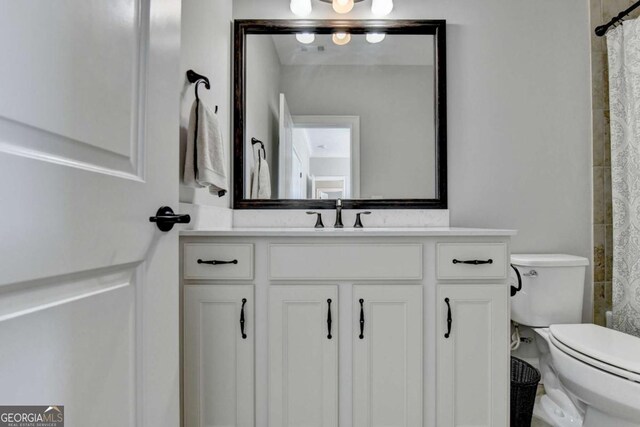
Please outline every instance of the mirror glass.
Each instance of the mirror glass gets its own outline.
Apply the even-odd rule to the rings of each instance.
[[[423,34],[345,33],[321,34],[300,32],[296,34],[250,34],[246,36],[244,69],[245,77],[244,180],[243,199],[356,199],[369,200],[392,199],[433,199],[437,197],[436,137],[435,123],[436,85],[434,35]]]

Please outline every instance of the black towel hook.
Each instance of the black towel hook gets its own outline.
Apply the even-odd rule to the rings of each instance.
[[[192,84],[197,82],[201,80],[205,82],[205,87],[210,90],[210,84],[209,79],[205,76],[198,73],[197,73],[191,69],[186,72],[187,80]]]
[[[198,93],[198,87],[200,83],[204,83],[206,89],[210,91],[210,83],[209,78],[201,74],[197,73],[191,69],[186,72],[187,79],[191,84],[195,84],[195,96],[198,101],[200,100]],[[218,110],[217,104],[215,107],[215,114]]]
[[[254,137],[252,137],[251,140],[252,145],[260,144],[261,148],[260,149],[262,150],[264,158],[266,159],[266,152],[265,147],[263,142]],[[259,157],[260,159],[260,156]]]
[[[208,89],[207,83],[203,80],[200,80],[195,83],[195,95],[196,99],[200,100],[199,96],[198,91],[199,84],[204,83],[206,88]]]

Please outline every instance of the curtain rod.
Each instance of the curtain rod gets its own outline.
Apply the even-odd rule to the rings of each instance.
[[[625,10],[621,12],[615,17],[613,18],[606,24],[596,27],[595,32],[597,36],[601,37],[605,35],[609,28],[623,22],[624,18],[637,8],[640,7],[640,1],[638,1]]]

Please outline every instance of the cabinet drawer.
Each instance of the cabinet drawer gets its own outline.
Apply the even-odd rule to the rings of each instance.
[[[437,275],[438,279],[505,279],[507,276],[507,245],[504,243],[439,243],[437,246]],[[476,264],[471,262],[479,262]]]
[[[278,280],[422,280],[422,265],[423,261],[421,244],[272,244],[269,249],[269,259],[270,279]]]
[[[220,279],[253,280],[253,244],[190,244],[184,245],[183,271],[185,279]]]

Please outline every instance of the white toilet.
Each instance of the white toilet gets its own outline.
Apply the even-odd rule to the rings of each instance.
[[[581,324],[584,280],[588,260],[582,257],[552,254],[513,255],[511,261],[522,276],[522,288],[511,300],[512,320],[521,325],[532,327],[536,333],[536,345],[539,351],[539,364],[546,393],[536,405],[534,414],[555,427],[575,426],[594,427],[640,427],[640,339],[620,332],[591,324]]]

